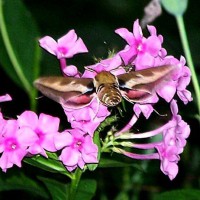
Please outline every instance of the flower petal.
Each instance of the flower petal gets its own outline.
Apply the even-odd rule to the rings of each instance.
[[[36,128],[38,128],[44,132],[44,133],[48,133],[48,132],[52,133],[53,132],[57,132],[59,127],[60,119],[56,117],[51,116],[46,114],[41,113],[39,117],[38,123],[38,127]]]
[[[55,134],[54,137],[54,142],[57,149],[59,150],[66,146],[68,146],[72,143],[73,139],[72,135],[66,130],[64,132]]]
[[[12,99],[10,95],[8,94],[0,96],[0,102],[11,101]]]
[[[116,29],[115,32],[116,33],[121,36],[124,40],[126,40],[127,43],[131,46],[133,42],[134,36],[133,37],[133,33],[129,32],[126,28],[118,28],[120,29]]]
[[[59,158],[63,163],[64,165],[69,166],[73,166],[77,164],[80,156],[80,152],[76,151],[78,150],[72,149],[71,147],[67,147],[63,149],[61,154]]]
[[[38,116],[32,111],[26,111],[24,112],[20,115],[18,116],[18,120],[17,120],[19,124],[20,127],[25,127],[27,126],[33,129],[33,130],[36,129],[36,128],[38,124]]]
[[[54,55],[56,55],[57,47],[58,46],[56,41],[51,37],[50,36],[46,36],[44,37],[39,40],[40,46],[46,50],[50,53]]]

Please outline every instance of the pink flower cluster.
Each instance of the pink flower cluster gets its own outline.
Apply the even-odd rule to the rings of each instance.
[[[188,124],[182,120],[181,116],[178,113],[178,107],[176,101],[172,100],[170,104],[171,106],[172,118],[169,122],[162,126],[152,131],[142,133],[132,134],[134,133],[123,134],[116,136],[116,139],[124,139],[128,140],[137,139],[137,143],[126,143],[123,145],[128,147],[146,150],[154,150],[158,151],[156,153],[146,154],[138,154],[130,152],[125,151],[119,148],[115,148],[116,153],[121,153],[131,158],[140,159],[160,159],[161,163],[160,168],[163,173],[169,176],[171,180],[175,178],[178,172],[178,166],[177,164],[180,159],[180,155],[183,151],[186,144],[186,140],[190,133],[190,128]],[[138,144],[138,139],[151,138],[158,135],[161,135],[162,141],[142,144]]]
[[[116,75],[118,75],[126,73],[125,66],[131,66],[135,71],[159,66],[168,65],[176,66],[176,68],[168,81],[162,85],[162,87],[157,87],[155,92],[145,103],[135,103],[133,106],[134,115],[128,124],[119,132],[115,134],[115,139],[121,139],[125,138],[124,132],[128,131],[134,124],[138,120],[141,113],[148,119],[154,110],[153,105],[159,101],[159,97],[162,97],[166,102],[170,103],[173,117],[167,124],[155,130],[148,133],[143,133],[131,136],[130,133],[126,139],[141,138],[147,138],[162,133],[162,139],[160,142],[147,144],[135,144],[132,146],[136,148],[147,149],[152,148],[158,151],[150,155],[140,155],[128,152],[114,147],[113,151],[117,152],[136,159],[161,159],[161,170],[172,179],[176,176],[178,169],[177,163],[179,159],[180,152],[181,154],[186,143],[185,139],[189,136],[190,130],[188,125],[183,121],[178,113],[178,108],[175,100],[173,99],[176,93],[185,105],[192,100],[191,94],[186,88],[190,81],[191,76],[189,68],[185,64],[185,59],[181,56],[180,60],[177,59],[170,55],[167,55],[167,51],[162,47],[163,39],[162,35],[157,35],[156,28],[153,26],[146,26],[150,34],[147,38],[143,36],[142,30],[139,24],[139,20],[136,20],[133,25],[133,32],[129,32],[126,28],[117,29],[115,32],[123,38],[127,43],[123,50],[119,51],[114,55],[93,65],[87,66],[83,74],[81,74],[74,65],[67,66],[65,58],[71,58],[74,54],[82,52],[87,52],[87,49],[80,38],[77,41],[74,30],[70,31],[56,42],[48,36],[45,37],[40,40],[40,46],[57,57],[60,61],[62,71],[64,76],[70,76],[86,78],[94,78],[96,74],[102,71],[109,71]],[[89,104],[79,109],[72,109],[62,106],[73,129],[80,129],[80,132],[88,133],[92,137],[95,130],[106,117],[110,115],[110,113],[104,105],[100,104],[98,99],[95,95]],[[81,160],[79,166],[82,166]]]
[[[78,129],[66,130],[60,133],[58,130],[60,121],[59,118],[48,115],[42,113],[38,116],[34,112],[30,111],[26,111],[19,115],[17,120],[13,119],[5,120],[0,112],[0,151],[1,155],[0,160],[0,167],[5,173],[7,169],[13,167],[14,164],[21,168],[21,162],[25,156],[41,155],[48,158],[46,151],[53,152],[60,150],[62,150],[59,158],[70,172],[72,170],[79,166],[82,170],[86,162],[87,163],[97,163],[97,152],[98,154],[97,146],[93,142],[92,137],[88,134],[82,132]]]
[[[139,24],[139,20],[136,20],[133,25],[133,33],[124,28],[117,29],[115,32],[124,39],[127,43],[123,49],[114,55],[95,64],[86,67],[82,75],[75,65],[67,65],[66,59],[72,58],[76,53],[83,53],[88,51],[81,38],[78,38],[74,30],[69,31],[68,33],[56,41],[48,35],[39,40],[41,46],[59,59],[62,72],[64,76],[87,78],[94,78],[100,71],[109,71],[115,75],[123,74],[127,72],[126,67],[130,68],[128,70],[140,70],[159,66],[168,65],[177,66],[171,75],[171,79],[162,84],[162,87],[157,87],[155,93],[146,101],[142,103],[134,103],[133,108],[134,114],[129,123],[120,131],[114,134],[114,140],[129,140],[143,138],[149,138],[161,134],[162,138],[159,142],[149,143],[143,144],[127,142],[119,142],[120,148],[116,145],[112,150],[132,158],[139,159],[159,159],[161,162],[161,171],[172,179],[178,174],[178,162],[190,132],[189,126],[183,121],[178,113],[178,107],[174,98],[176,93],[182,102],[185,104],[192,100],[191,94],[186,88],[190,81],[191,74],[189,69],[185,64],[185,60],[182,56],[179,60],[170,55],[167,55],[167,51],[162,47],[163,37],[157,34],[155,26],[146,26],[150,34],[147,38],[143,36],[142,30]],[[104,120],[111,114],[107,107],[101,104],[98,98],[94,94],[89,104],[80,108],[74,109],[62,105],[67,118],[73,128],[62,132],[58,132],[59,124],[59,118],[44,114],[40,114],[39,117],[32,111],[25,111],[19,116],[17,120],[5,120],[0,112],[0,166],[4,172],[14,165],[21,166],[21,162],[24,157],[28,155],[41,155],[47,157],[46,151],[54,152],[62,150],[59,158],[66,167],[68,171],[72,171],[77,167],[84,168],[85,164],[90,163],[97,163],[98,148],[93,142],[93,136],[95,131]],[[171,105],[172,118],[169,122],[157,129],[149,132],[136,134],[126,133],[136,122],[139,118],[141,113],[148,119],[154,110],[153,105],[158,102],[160,97]],[[120,147],[125,146],[142,149],[153,149],[157,152],[150,154],[138,154],[131,152],[127,152]],[[0,101],[9,100],[9,96],[2,96]]]
[[[148,68],[152,68],[157,66],[168,65],[172,65],[178,67],[173,75],[172,80],[168,82],[160,88],[157,89],[157,94],[168,102],[172,100],[176,92],[180,99],[186,104],[190,101],[192,101],[191,93],[186,88],[189,83],[191,78],[191,74],[189,68],[185,66],[185,58],[181,56],[180,61],[172,56],[168,55],[166,49],[162,48],[163,38],[161,35],[157,35],[156,28],[153,26],[147,26],[150,36],[147,38],[144,37],[138,20],[136,20],[133,25],[133,33],[124,28],[117,29],[115,32],[121,36],[127,43],[124,49],[119,52],[118,53],[122,59],[125,64],[131,65],[135,66],[135,70],[139,70]],[[159,100],[156,94],[147,102],[149,105],[134,104],[134,111],[137,115],[141,112],[148,118],[153,110],[150,104],[155,103]]]

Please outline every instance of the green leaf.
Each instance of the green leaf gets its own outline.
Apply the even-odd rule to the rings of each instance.
[[[66,183],[59,182],[55,180],[47,178],[42,177],[38,177],[38,179],[42,181],[46,186],[50,193],[53,200],[58,200],[69,199],[69,191],[70,185]],[[78,187],[76,195],[75,200],[90,200],[94,196],[97,186],[97,184],[95,180],[87,179],[85,180],[81,180]]]
[[[0,22],[1,35],[0,40],[0,61],[3,68],[13,81],[28,92],[32,92],[32,83],[34,79],[38,76],[39,70],[39,65],[41,52],[38,44],[37,40],[39,33],[37,26],[30,13],[23,4],[21,0],[0,0],[1,17]]]
[[[67,197],[69,193],[69,189],[68,184],[62,183],[52,179],[42,177],[38,177],[38,179],[42,181],[45,185],[50,193],[53,200],[62,200],[67,199]]]
[[[97,186],[97,184],[95,180],[89,179],[84,179],[86,180],[81,180],[79,184],[78,189],[75,200],[88,200],[92,199],[93,195],[94,196]]]
[[[178,16],[183,15],[187,8],[188,4],[188,0],[161,0],[161,3],[165,10],[171,14],[175,16]]]
[[[60,161],[53,159],[52,159],[49,157],[48,159],[42,156],[36,156],[29,158],[25,158],[24,161],[29,164],[33,166],[37,167],[46,171],[54,173],[59,173],[64,174],[70,177],[71,177],[71,175]]]
[[[49,199],[49,195],[48,194],[44,188],[37,183],[39,182],[34,181],[28,177],[23,174],[24,173],[15,172],[15,175],[9,177],[7,176],[4,178],[3,179],[4,174],[0,179],[0,191],[20,190],[23,190],[31,193],[35,195],[40,196],[46,199]]]
[[[183,190],[174,190],[169,192],[165,192],[158,195],[156,195],[156,197],[152,200],[167,200],[171,199],[182,200],[200,200],[200,190],[192,189],[185,189],[187,190],[181,189]]]
[[[130,166],[128,167],[133,167],[138,169],[142,171],[143,171],[143,168],[141,167],[142,166],[136,163],[129,163],[122,161],[115,160],[107,158],[101,158],[99,165],[99,167],[103,168],[114,167],[126,167]]]

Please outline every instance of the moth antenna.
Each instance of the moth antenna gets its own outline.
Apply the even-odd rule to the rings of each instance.
[[[154,112],[158,115],[162,117],[166,117],[168,115],[166,114],[160,114],[157,110],[153,108]]]
[[[43,96],[36,97],[35,99],[37,100],[43,98],[45,96],[41,95]]]
[[[117,70],[120,69],[125,69],[121,66],[119,66],[116,68],[109,71],[112,72]]]
[[[91,72],[95,72],[97,75],[98,72],[91,68],[85,67],[84,66],[85,70],[87,70]]]
[[[128,73],[132,71],[135,71],[134,68],[135,70],[134,66],[130,65],[123,65],[125,66],[122,65],[120,66],[119,66],[116,68],[111,70],[110,72],[111,72],[121,69],[125,70],[126,73]]]

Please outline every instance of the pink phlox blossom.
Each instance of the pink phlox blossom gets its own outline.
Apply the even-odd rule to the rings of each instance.
[[[151,96],[143,101],[136,103],[133,105],[133,110],[137,117],[139,118],[139,116],[141,113],[146,117],[144,118],[148,119],[154,110],[153,108],[153,104],[157,103],[159,100],[158,95],[155,93],[154,92]]]
[[[180,115],[178,115],[178,108],[177,104],[175,100],[172,100],[171,104],[172,120],[169,121],[168,124],[167,128],[163,131],[163,142],[156,146],[154,147],[157,149],[160,156],[161,164],[161,170],[162,170],[164,174],[168,175],[171,180],[174,179],[178,172],[178,168],[177,164],[180,158],[179,154],[181,154],[186,144],[186,140],[188,137],[190,133],[190,129],[188,124],[182,120]]]
[[[74,128],[78,128],[85,132],[89,133],[92,137],[94,132],[101,122],[105,120],[105,119],[110,113],[107,108],[107,107],[101,104],[97,99],[92,100],[92,101],[88,106],[78,109],[65,109],[64,107],[64,110],[69,122],[71,123],[71,127]]]
[[[3,129],[1,130],[0,141],[0,153],[2,153],[0,159],[0,166],[5,173],[9,167],[10,169],[14,164],[18,166],[19,167],[21,167],[21,162],[28,152],[27,150],[29,146],[30,146],[34,143],[35,139],[36,139],[35,134],[28,132],[28,133],[23,131],[19,129],[18,121],[16,120],[9,120],[5,121]]]
[[[179,97],[185,104],[192,100],[191,93],[187,90],[186,89],[187,86],[190,82],[191,78],[191,73],[188,67],[185,66],[185,58],[181,56],[180,61],[172,56],[166,56],[165,58],[156,62],[156,65],[160,66],[163,65],[171,65],[176,66],[175,70],[172,73],[168,79],[166,83],[167,84],[162,84],[162,88],[161,86],[156,92],[163,98],[168,102],[170,102],[173,98],[176,92]]]
[[[168,131],[172,133],[174,133],[174,140],[176,144],[176,145],[179,149],[178,154],[179,152],[179,154],[183,152],[183,148],[184,148],[186,144],[186,140],[189,136],[190,132],[190,128],[188,124],[184,121],[182,119],[180,115],[178,115],[178,109],[177,102],[174,100],[172,100],[171,105],[170,104],[173,117],[172,118],[171,123],[174,123],[175,125],[175,126],[171,128],[173,129]]]
[[[75,54],[80,53],[88,52],[87,48],[86,47],[81,38],[78,38],[77,35],[74,30],[70,30],[67,34],[57,40],[57,42],[51,37],[50,36],[46,36],[42,38],[39,40],[40,46],[46,50],[50,53],[56,56],[57,56],[58,59],[65,58],[70,58],[74,56]]]
[[[167,52],[163,50],[162,46],[163,39],[161,35],[157,36],[155,27],[151,26],[148,26],[148,29],[151,35],[147,38],[146,39],[143,35],[142,30],[139,24],[139,20],[136,20],[133,25],[133,33],[129,32],[126,28],[120,28],[115,31],[118,34],[128,43],[123,50],[118,53],[122,58],[126,66],[128,64],[135,65],[136,70],[139,70],[147,68],[154,66],[154,61],[156,57],[160,56],[164,56]]]
[[[9,94],[5,94],[5,95],[0,96],[0,102],[11,101],[12,99],[10,95]]]
[[[189,84],[191,80],[191,74],[190,70],[186,65],[185,67],[186,62],[184,57],[182,56],[181,56],[179,65],[183,66],[182,67],[182,71],[180,72],[182,72],[178,80],[177,93],[177,94],[182,101],[183,101],[185,105],[186,104],[194,99],[192,97],[191,95],[191,92],[186,89],[186,88]]]
[[[59,118],[48,115],[41,113],[38,117],[34,112],[30,111],[26,111],[19,115],[18,117],[18,121],[21,131],[25,132],[28,134],[34,134],[37,138],[33,144],[28,148],[29,153],[34,154],[32,155],[39,154],[40,154],[46,157],[47,157],[45,150],[52,152],[55,152],[56,150],[54,143],[54,138],[53,140],[54,135],[58,133],[59,123],[60,122]]]
[[[158,152],[147,154],[140,154],[132,153],[122,150],[116,151],[114,152],[121,153],[131,158],[138,159],[160,159],[161,162],[160,167],[161,171],[165,174],[168,175],[171,180],[175,178],[178,172],[178,162],[180,159],[180,155],[183,151],[186,144],[186,140],[190,133],[190,128],[188,124],[182,120],[181,116],[178,113],[178,107],[176,101],[172,99],[170,106],[172,114],[172,118],[169,122],[162,126],[154,130],[143,133],[131,134],[124,135],[126,134],[121,134],[115,135],[122,139],[137,139],[148,138],[153,137],[158,135],[161,136],[160,141],[149,143],[145,143],[141,144],[137,142],[138,143],[130,143],[128,142],[122,143],[126,146],[139,149],[147,149],[145,150],[154,149]],[[144,112],[148,117],[148,113],[151,113],[151,108],[146,106],[146,105],[138,107],[138,104],[135,109],[139,113]],[[139,110],[144,109],[146,111]],[[127,131],[126,127],[124,130]],[[134,124],[135,120],[134,122],[130,124]]]
[[[134,104],[133,108],[134,112],[139,119],[139,116],[142,112],[143,114],[144,115],[146,119],[148,119],[153,111],[154,110],[152,105],[150,104],[136,104],[138,103]]]
[[[177,148],[175,146],[171,147],[172,146],[166,146],[163,144],[161,145],[156,146],[156,150],[157,149],[160,156],[161,163],[160,168],[162,172],[170,178],[170,180],[173,180],[176,176],[178,173],[178,166],[177,164],[180,159],[179,155],[177,153]]]
[[[69,171],[71,171],[78,167],[82,169],[84,168],[85,164],[92,163],[98,163],[97,154],[98,156],[98,149],[97,145],[93,143],[92,137],[79,129],[73,129],[69,130],[66,130],[61,133],[56,134],[55,138],[54,136],[55,145],[58,150],[62,149],[61,156],[60,154],[59,158],[63,163]]]

